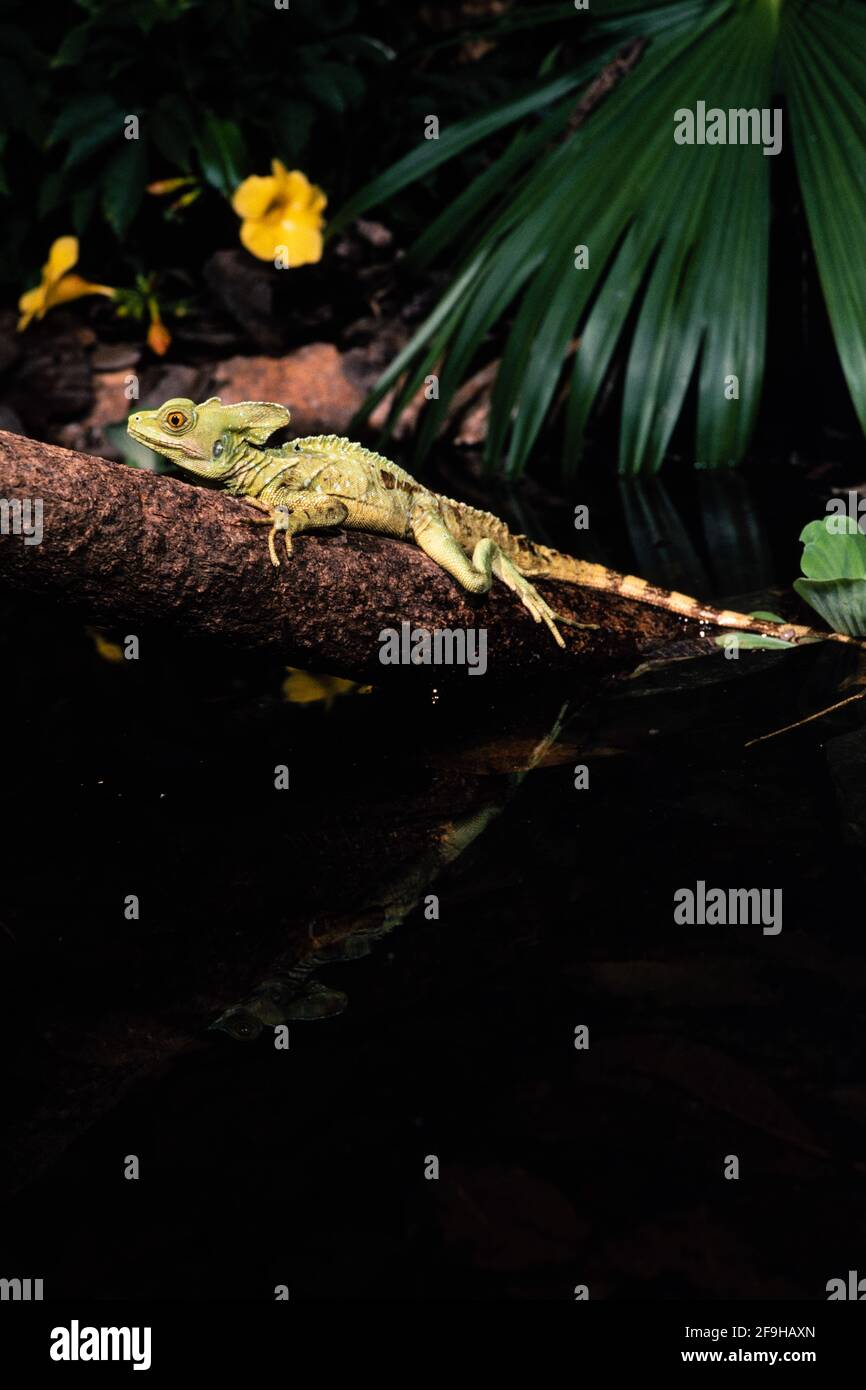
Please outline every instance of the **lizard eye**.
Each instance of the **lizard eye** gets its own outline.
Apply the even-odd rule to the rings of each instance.
[[[214,444],[212,454],[214,458],[219,458],[224,451],[224,445],[221,440],[217,440]]]
[[[172,410],[166,417],[166,423],[171,429],[178,430],[184,427],[187,422],[187,417],[185,413],[179,410]]]

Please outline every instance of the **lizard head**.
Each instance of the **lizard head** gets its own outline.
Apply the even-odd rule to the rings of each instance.
[[[249,445],[262,446],[275,431],[289,424],[290,412],[281,405],[265,402],[244,402],[224,406],[219,398],[212,398],[198,405],[186,398],[172,398],[157,409],[138,411],[130,416],[127,427],[129,435],[181,467],[202,477],[219,480],[230,475],[240,450]]]

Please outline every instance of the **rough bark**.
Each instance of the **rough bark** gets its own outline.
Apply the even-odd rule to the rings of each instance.
[[[483,599],[471,598],[417,548],[395,540],[354,532],[317,533],[296,539],[292,558],[275,570],[268,560],[265,527],[248,520],[257,515],[248,505],[209,488],[162,477],[0,431],[0,501],[43,501],[42,543],[26,545],[19,534],[0,534],[0,582],[59,601],[95,621],[113,625],[163,624],[181,632],[217,639],[238,648],[271,650],[292,664],[367,680],[467,679],[466,667],[385,666],[379,661],[381,631],[407,622],[426,629],[487,628],[488,674],[494,678],[582,669],[616,669],[649,645],[683,636],[690,626],[666,612],[558,583],[541,585],[553,607],[587,626],[564,627],[568,649],[560,652],[545,627],[536,626],[516,599],[498,582]]]

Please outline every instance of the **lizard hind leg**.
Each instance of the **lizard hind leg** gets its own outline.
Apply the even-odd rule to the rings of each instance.
[[[498,545],[491,540],[481,540],[477,544],[473,553],[473,566],[477,567],[489,562],[493,572],[521,601],[536,621],[545,623],[559,646],[563,649],[566,644],[556,624],[556,615],[538,591],[503,553]],[[482,547],[491,547],[491,551],[482,551]]]
[[[511,563],[492,539],[486,538],[477,541],[471,561],[457,540],[448,529],[441,517],[431,510],[421,510],[412,517],[413,535],[419,547],[456,580],[466,591],[477,594],[486,593],[490,588],[494,575],[518,596],[536,622],[545,622],[559,646],[566,646],[556,626],[554,613],[531,583]]]

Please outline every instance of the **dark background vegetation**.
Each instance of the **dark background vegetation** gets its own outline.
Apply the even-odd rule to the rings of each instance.
[[[195,276],[207,251],[236,238],[237,221],[224,200],[249,173],[267,173],[273,156],[303,170],[327,191],[332,212],[363,182],[406,150],[409,131],[419,131],[431,110],[446,124],[511,95],[516,82],[528,84],[558,36],[523,23],[512,35],[498,5],[399,5],[390,0],[292,0],[290,12],[275,12],[272,0],[212,4],[205,0],[82,0],[73,6],[47,6],[34,27],[28,4],[4,0],[0,33],[0,102],[3,130],[4,212],[0,245],[1,280],[13,291],[36,272],[51,238],[70,232],[86,238],[88,261],[109,284],[130,264],[141,270],[176,265]],[[402,200],[395,208],[396,225],[415,231],[443,198],[490,156],[476,151],[457,169]],[[199,176],[207,191],[187,216],[166,225],[161,204],[145,196],[147,182],[184,174]],[[125,115],[141,117],[141,140],[117,143]],[[494,25],[496,44],[482,37]]]

